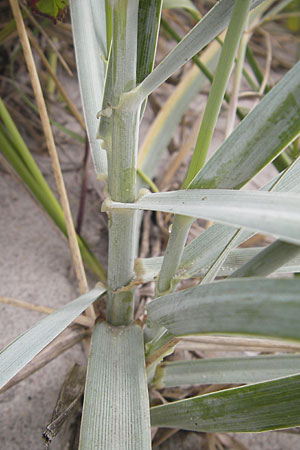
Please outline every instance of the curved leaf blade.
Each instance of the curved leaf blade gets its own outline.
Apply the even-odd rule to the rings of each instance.
[[[267,276],[277,270],[286,263],[287,264],[291,260],[300,254],[300,247],[277,239],[275,242],[264,248],[244,265],[229,276],[233,278],[237,278],[259,276]]]
[[[216,333],[269,336],[300,340],[299,318],[300,312],[300,302],[299,298],[300,280],[282,279],[266,279],[252,278],[250,279],[233,279],[204,285],[163,296],[151,302],[147,307],[149,327],[165,327],[168,332],[176,336],[199,334]]]
[[[299,194],[265,192],[261,191],[243,191],[221,190],[214,189],[210,190],[185,190],[161,193],[147,194],[142,197],[135,203],[126,203],[112,202],[111,209],[135,209],[161,211],[197,218],[204,218],[235,227],[243,227],[247,229],[273,235],[291,243],[300,244],[300,217],[299,202],[300,198]]]
[[[141,101],[145,98],[166,80],[196,54],[225,29],[229,22],[234,4],[236,0],[221,0],[210,10],[180,42],[166,57],[145,79],[138,87],[135,92],[139,93]],[[264,0],[252,0],[251,9],[259,5]]]
[[[270,381],[226,390],[175,402],[165,405],[151,408],[151,424],[155,426],[207,432],[258,432],[277,429],[282,429],[299,426],[300,408],[300,375],[297,375]]]
[[[267,356],[236,357],[222,358],[214,358],[186,361],[174,361],[161,363],[157,368],[153,381],[153,385],[158,389],[166,387],[184,386],[194,384],[222,384],[227,383],[242,384],[255,383],[293,375],[300,374],[300,355],[269,355]]]
[[[215,224],[203,233],[202,233],[185,247],[180,267],[180,273],[184,273],[186,277],[195,275],[205,266],[212,263],[224,249],[238,230],[231,227],[218,224]],[[271,187],[273,192],[289,192],[300,193],[300,158],[298,158],[289,168],[262,188],[260,190],[269,190]],[[252,233],[243,230],[235,241],[236,246],[251,237]],[[234,180],[234,176],[231,178]]]
[[[266,249],[269,247],[252,247],[250,248],[239,248],[231,250],[217,276],[227,276],[232,275],[243,266]],[[160,271],[163,259],[162,255],[161,257],[143,258],[137,258],[135,261],[135,267],[136,279],[142,283],[152,282],[158,275]],[[209,268],[209,264],[207,264],[198,269],[191,266],[189,267],[181,267],[177,274],[178,279],[198,278],[202,278],[206,273]],[[276,273],[291,273],[300,272],[300,254],[295,251],[297,255],[290,259],[290,254],[287,262],[286,262],[276,269]],[[202,255],[199,255],[199,261],[200,259]],[[276,254],[276,260],[280,259],[278,258]]]
[[[96,287],[88,293],[81,296],[41,320],[31,328],[24,333],[2,350],[0,354],[0,388],[6,384],[11,378],[29,362],[77,317],[105,292],[105,287]]]
[[[300,134],[300,62],[298,62],[257,105],[246,117],[226,140],[202,169],[198,173],[189,185],[190,189],[211,188],[238,189],[248,181],[277,156],[291,142]]]

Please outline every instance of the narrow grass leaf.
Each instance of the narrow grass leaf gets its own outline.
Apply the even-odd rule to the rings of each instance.
[[[165,327],[172,334],[176,336],[198,334],[217,333],[268,336],[300,340],[300,329],[299,325],[300,303],[299,298],[300,280],[282,279],[266,279],[253,278],[249,279],[238,279],[222,281],[199,286],[163,296],[151,302],[147,308],[149,327]]]
[[[198,273],[205,266],[212,263],[220,254],[232,239],[238,230],[225,225],[215,224],[203,233],[202,233],[189,244],[185,247],[180,267],[180,273],[184,272],[188,276],[192,276]],[[261,190],[268,190],[272,189],[273,192],[289,192],[300,193],[300,158],[298,158],[289,168],[262,187]],[[239,245],[254,234],[243,230],[235,241],[235,246]],[[235,177],[232,175],[232,186],[234,183]]]
[[[198,218],[203,218],[220,222],[226,225],[237,227],[244,227],[251,230],[273,235],[289,242],[299,244],[300,240],[299,229],[300,225],[299,194],[265,192],[261,191],[242,191],[209,189],[200,190],[187,190],[162,193],[146,194],[135,203],[123,203],[113,202],[110,209],[117,209],[122,208],[160,211]]]
[[[96,287],[88,293],[81,296],[44,318],[2,350],[0,354],[0,388],[6,384],[12,377],[28,363],[60,333],[78,316],[99,297],[105,293],[105,287]]]
[[[209,11],[181,41],[153,71],[145,79],[138,87],[136,91],[140,97],[141,101],[145,98],[158,87],[197,53],[223,31],[228,24],[230,19],[235,0],[221,0]],[[253,0],[251,6],[252,9],[264,1],[262,0]]]
[[[300,62],[295,65],[246,117],[226,140],[202,169],[194,178],[188,188],[210,188],[238,189],[248,181],[279,154],[291,142],[300,134],[300,123],[299,119],[300,109]]]
[[[102,176],[107,173],[107,163],[106,152],[102,149],[100,140],[96,139],[98,126],[97,114],[102,108],[102,99],[104,88],[105,73],[106,69],[105,59],[107,58],[106,51],[106,38],[105,5],[104,0],[95,4],[95,0],[87,0],[83,6],[81,0],[72,0],[70,3],[73,35],[79,80],[85,120],[95,168],[97,175]]]
[[[207,80],[205,76],[197,67],[193,67],[186,74],[165,103],[150,127],[141,147],[139,151],[138,161],[138,165],[151,179],[155,176],[158,169],[160,160],[171,138],[184,114],[189,107],[190,103],[206,84]],[[220,45],[216,42],[214,42],[202,53],[201,60],[206,67],[213,71],[215,69],[220,51]]]
[[[19,147],[17,151],[16,147],[17,141],[10,140],[4,128],[0,122],[0,141],[1,151],[5,157],[29,189],[32,194],[45,210],[53,221],[66,237],[67,235],[67,230],[64,215],[61,207],[40,171],[33,158],[27,158],[28,162],[26,165],[24,161],[23,149]],[[85,262],[92,271],[103,281],[105,281],[106,277],[105,271],[88,246],[82,238],[78,236],[77,238],[82,256]],[[29,155],[31,154],[26,146]]]
[[[229,25],[226,34],[218,64],[208,97],[197,140],[184,184],[186,188],[195,176],[204,165],[209,149],[227,86],[234,62],[240,40],[243,34],[252,0],[236,0],[232,13]]]
[[[256,257],[270,246],[264,248],[260,247],[244,248],[238,248],[231,250],[224,263],[217,275],[220,276],[226,276],[233,275],[234,272],[240,269],[251,260]],[[142,283],[147,283],[153,281],[159,274],[163,259],[162,255],[161,257],[143,258],[137,258],[135,261],[135,269],[136,279]],[[182,266],[177,273],[177,279],[199,278],[201,279],[206,273],[210,266],[202,263],[201,268],[197,270],[192,267]],[[298,252],[297,255],[292,258],[289,257],[288,261],[283,264],[283,260],[281,260],[280,266],[268,273],[276,272],[277,273],[291,273],[300,272],[300,255]],[[293,244],[283,243],[289,246],[295,247]],[[280,257],[276,258],[276,260],[280,261]],[[283,249],[283,254],[285,259],[285,254]],[[202,255],[198,255],[200,260]]]
[[[89,359],[80,438],[80,450],[109,449],[151,450],[151,442],[148,392],[145,371],[142,328],[137,325],[130,325],[126,327],[113,327],[103,322],[97,322],[94,328]]]
[[[300,408],[300,375],[296,375],[279,379],[221,391],[171,403],[151,409],[151,422],[152,426],[176,428],[195,431],[208,432],[258,432],[277,429],[284,429],[299,426]]]
[[[136,80],[137,84],[141,83],[145,78],[153,69],[157,45],[162,5],[162,0],[140,0],[139,4],[138,23],[138,32],[137,65],[137,69]]]
[[[226,383],[241,384],[247,384],[260,382],[293,375],[300,374],[300,355],[267,355],[262,356],[218,358],[214,358],[184,361],[174,361],[162,363],[157,367],[153,381],[153,384],[156,389],[160,389],[166,387],[185,386],[193,384],[222,384]]]
[[[223,272],[226,275],[231,275],[236,270],[237,270],[264,250],[260,247],[255,247],[251,248],[238,248],[231,251],[219,273],[222,277]],[[300,257],[299,252],[297,255],[290,259],[286,262],[278,267],[275,272],[280,273],[289,273],[300,272]]]
[[[267,276],[275,271],[298,255],[300,255],[300,247],[280,240],[277,240],[262,250],[251,259],[244,265],[233,273],[230,277],[235,278],[249,277],[258,276]]]

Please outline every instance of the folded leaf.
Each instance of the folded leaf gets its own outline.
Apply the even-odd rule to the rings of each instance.
[[[145,372],[142,328],[136,324],[125,327],[113,327],[103,322],[97,322],[93,332],[88,368],[80,440],[80,450],[115,449],[151,450],[151,441],[148,392]]]
[[[70,0],[70,6],[75,53],[82,101],[85,120],[93,159],[97,176],[104,176],[107,172],[107,163],[106,152],[102,149],[100,140],[96,139],[98,126],[97,114],[102,108],[102,103],[104,88],[105,73],[106,69],[104,60],[107,58],[106,48],[105,1],[86,0],[83,7],[81,0]]]

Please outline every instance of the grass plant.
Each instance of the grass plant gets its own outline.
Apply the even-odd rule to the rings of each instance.
[[[300,158],[296,159],[258,191],[240,190],[297,139],[300,133],[300,62],[296,63],[274,87],[269,86],[257,66],[254,74],[260,86],[261,101],[243,118],[236,104],[229,111],[229,122],[237,114],[242,120],[235,129],[231,124],[227,130],[228,136],[206,163],[224,96],[228,99],[228,82],[237,58],[235,103],[237,98],[245,55],[254,63],[252,52],[246,50],[245,34],[254,23],[264,22],[275,4],[278,11],[288,3],[269,0],[220,0],[202,17],[191,1],[185,0],[86,0],[70,0],[74,42],[85,121],[97,176],[106,182],[106,198],[101,207],[109,222],[108,273],[95,287],[43,319],[0,352],[0,387],[4,386],[79,316],[99,298],[106,295],[106,317],[97,319],[93,328],[86,379],[79,448],[83,450],[118,449],[151,449],[151,426],[211,433],[254,432],[285,429],[300,426],[300,369],[299,354],[300,278],[282,279],[282,273],[300,272]],[[164,149],[193,97],[201,90],[207,76],[212,83],[182,189],[160,193],[153,181]],[[65,227],[62,213],[15,129],[1,100],[0,113],[5,126],[0,127],[0,137],[7,157],[38,197],[37,185],[42,184],[45,194],[39,199],[61,227]],[[231,338],[243,346],[246,338],[255,345],[265,345],[270,355],[243,356],[226,358],[208,358],[172,362],[161,360],[190,336],[221,339],[225,348]],[[164,257],[137,258],[141,211],[157,211],[175,215]],[[198,22],[158,65],[154,66],[162,8],[186,8]],[[192,68],[177,87],[153,124],[139,153],[138,142],[140,126],[148,97],[172,75],[199,53],[200,67]],[[151,393],[156,389],[194,384],[208,385],[223,383],[231,387],[155,406]],[[146,282],[155,282],[155,297],[146,306],[143,314],[136,303],[136,290]],[[262,233],[275,238],[265,249],[238,247],[256,233]],[[190,227],[198,218],[216,222],[186,245]],[[17,0],[10,0],[18,30],[22,20]],[[214,41],[227,29],[222,46]],[[43,129],[53,145],[48,123]],[[192,281],[194,287],[186,288],[180,282]],[[88,250],[78,238],[84,256]],[[148,185],[156,192],[152,193],[144,187]],[[41,107],[41,115],[48,115]]]

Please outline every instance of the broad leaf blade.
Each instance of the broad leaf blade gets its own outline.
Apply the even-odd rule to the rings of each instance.
[[[146,450],[151,448],[151,441],[148,392],[144,364],[143,338],[141,328],[137,325],[131,325],[127,327],[114,327],[98,322],[94,329],[90,351],[80,439],[80,450],[109,449],[127,449]]]
[[[300,109],[300,62],[295,65],[246,117],[226,140],[190,183],[189,188],[214,188],[237,189],[241,187],[271,161],[292,141],[300,134],[300,123],[299,119]]]
[[[107,172],[107,165],[106,152],[102,149],[100,140],[96,139],[98,126],[97,114],[102,108],[105,74],[106,69],[104,60],[106,57],[106,41],[105,32],[106,28],[105,17],[105,1],[102,0],[95,5],[95,0],[87,0],[84,4],[79,0],[71,0],[70,5],[73,35],[78,74],[80,83],[80,88],[85,120],[95,168],[97,176],[104,176]]]
[[[164,362],[157,367],[153,381],[153,385],[158,389],[166,387],[183,386],[194,384],[222,384],[227,383],[242,384],[255,383],[293,375],[300,373],[300,355],[270,355],[264,356],[217,358],[204,359],[187,361],[178,361]]]
[[[106,291],[101,287],[96,287],[88,293],[81,296],[59,309],[50,315],[44,318],[23,334],[1,351],[0,356],[0,388],[6,384],[11,378],[29,362],[75,319],[79,315],[98,298]]]
[[[299,230],[300,226],[300,217],[299,202],[300,198],[299,194],[278,193],[258,191],[235,191],[214,189],[210,190],[187,190],[162,193],[146,194],[135,203],[124,203],[112,202],[111,209],[117,209],[122,208],[160,211],[198,218],[204,218],[235,227],[244,227],[251,230],[273,235],[289,242],[299,244],[300,240]]]
[[[299,426],[300,408],[300,375],[280,379],[227,390],[175,402],[165,405],[151,408],[151,420],[152,426],[166,427],[205,432],[257,432]]]
[[[300,340],[300,329],[299,325],[300,303],[299,298],[300,280],[281,279],[266,279],[252,278],[250,279],[239,279],[222,281],[200,286],[163,296],[151,302],[147,307],[149,327],[165,327],[172,334],[176,336],[213,333],[238,334],[268,336]]]

